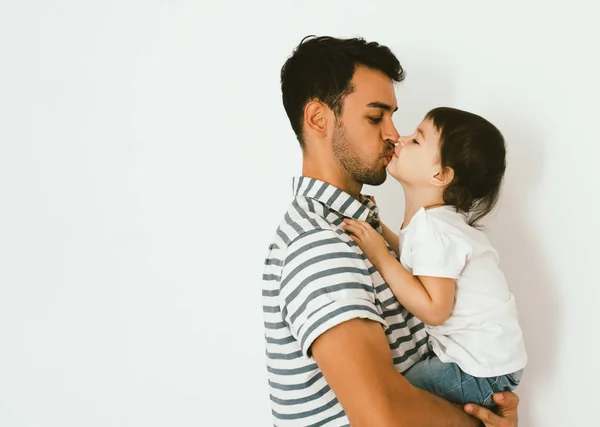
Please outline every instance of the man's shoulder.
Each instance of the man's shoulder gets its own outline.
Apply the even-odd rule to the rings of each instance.
[[[284,258],[286,253],[291,245],[300,240],[311,237],[314,239],[333,232],[332,224],[327,221],[324,216],[319,213],[313,202],[309,202],[306,197],[295,197],[284,214],[274,233],[269,246],[269,253],[267,257],[267,263],[269,263],[269,258],[275,257],[280,259]]]
[[[342,223],[342,217],[336,212],[328,211],[325,207],[325,216],[315,202],[303,197],[297,197],[291,204],[278,227],[272,244],[270,248],[270,256],[280,260],[281,268],[285,265],[294,265],[298,262],[318,261],[325,258],[329,260],[328,266],[335,264],[339,266],[358,263],[366,272],[365,257],[360,252],[358,248],[349,235],[338,225]]]
[[[325,235],[335,233],[338,228],[327,217],[327,209],[318,201],[302,196],[296,196],[290,204],[281,221],[277,229],[277,234],[282,240],[285,247],[299,239],[310,236],[314,234]]]

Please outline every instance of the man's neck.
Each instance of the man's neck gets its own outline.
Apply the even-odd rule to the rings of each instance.
[[[362,184],[357,182],[349,177],[340,167],[323,167],[317,162],[311,162],[304,160],[302,170],[302,175],[311,178],[325,182],[347,193],[358,200],[362,189]]]

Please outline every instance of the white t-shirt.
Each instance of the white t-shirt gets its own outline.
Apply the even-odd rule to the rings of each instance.
[[[518,315],[514,297],[509,291],[505,277],[499,267],[498,255],[483,232],[468,225],[467,218],[452,207],[446,206],[427,210],[421,209],[400,233],[400,261],[414,276],[430,276],[456,279],[455,303],[450,317],[440,326],[426,326],[432,348],[441,361],[457,363],[464,372],[476,377],[494,377],[515,372],[525,367],[527,359],[522,332],[518,322]]]

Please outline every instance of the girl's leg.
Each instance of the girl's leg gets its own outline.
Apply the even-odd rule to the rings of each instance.
[[[460,404],[473,403],[484,406],[489,406],[493,402],[491,398],[493,391],[491,387],[492,382],[485,378],[475,378],[470,375],[465,373],[455,363],[447,363],[441,362],[437,356],[433,356],[419,362],[404,373],[405,378],[411,382],[415,386],[428,391],[454,403]]]

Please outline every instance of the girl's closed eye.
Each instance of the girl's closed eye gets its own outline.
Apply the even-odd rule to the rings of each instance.
[[[415,144],[419,145],[419,142],[415,139],[414,139],[411,141]]]

